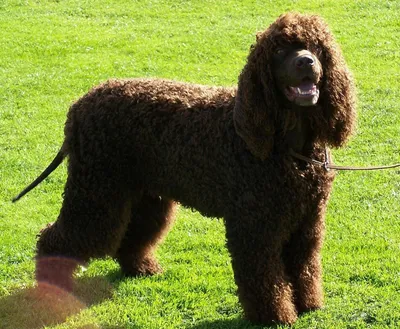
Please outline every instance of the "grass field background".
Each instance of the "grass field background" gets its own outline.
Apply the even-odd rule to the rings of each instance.
[[[265,1],[168,0],[164,1],[56,0],[1,0],[0,8],[0,329],[75,328],[134,329],[192,328],[199,329],[258,328],[241,319],[242,312],[236,296],[230,261],[225,247],[224,228],[221,220],[203,218],[197,213],[181,209],[175,226],[157,253],[166,273],[150,278],[129,279],[121,276],[117,264],[110,259],[94,261],[88,268],[77,275],[77,289],[74,295],[51,300],[35,295],[33,275],[34,269],[33,259],[36,236],[44,225],[56,219],[62,200],[61,194],[66,177],[65,164],[16,205],[9,201],[46,166],[61,146],[65,116],[70,104],[94,85],[109,78],[160,77],[212,85],[235,85],[256,32],[266,28],[281,13],[292,10],[320,14],[326,19],[340,44],[357,82],[359,116],[357,134],[344,149],[334,151],[336,163],[358,165],[400,163],[400,4],[399,0]],[[325,309],[301,316],[293,329],[355,328],[400,328],[400,173],[398,169],[382,172],[339,172],[327,212],[327,233],[323,252]]]

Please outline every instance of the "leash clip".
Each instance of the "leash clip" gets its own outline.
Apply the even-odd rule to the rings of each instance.
[[[323,163],[323,167],[327,173],[328,172],[330,171],[330,160],[329,153],[327,148],[325,148],[325,162]]]

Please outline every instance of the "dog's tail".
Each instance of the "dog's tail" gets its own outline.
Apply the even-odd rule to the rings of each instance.
[[[30,184],[22,191],[15,197],[12,199],[12,203],[17,201],[34,188],[39,184],[53,172],[63,161],[67,154],[63,151],[62,147],[60,150],[52,161],[44,171]]]

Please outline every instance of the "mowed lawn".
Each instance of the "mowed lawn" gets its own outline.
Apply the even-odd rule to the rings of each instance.
[[[212,85],[235,85],[257,31],[267,28],[281,13],[292,10],[320,14],[326,19],[340,44],[357,83],[359,115],[357,133],[346,148],[334,151],[336,164],[373,165],[400,162],[400,4],[398,0],[265,1],[169,0],[132,1],[122,0],[1,0],[0,5],[0,329],[68,328],[143,329],[189,328],[204,329],[259,328],[243,320],[225,242],[223,220],[204,218],[188,209],[181,209],[175,226],[157,253],[165,270],[163,274],[148,278],[124,278],[113,259],[97,260],[77,274],[75,295],[60,295],[52,300],[34,291],[34,256],[36,236],[46,224],[57,219],[67,170],[64,164],[36,189],[15,205],[10,200],[45,168],[58,150],[63,138],[63,125],[69,105],[93,86],[110,78],[159,77]],[[303,315],[293,327],[297,329],[354,328],[400,328],[400,173],[399,169],[376,172],[340,172],[336,179],[326,218],[327,230],[323,258],[326,305],[323,310]]]

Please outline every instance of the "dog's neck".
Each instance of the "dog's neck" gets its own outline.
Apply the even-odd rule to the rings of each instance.
[[[302,154],[309,154],[312,152],[312,148],[314,140],[310,123],[307,119],[305,113],[308,111],[300,108],[295,112],[296,116],[295,123],[291,129],[286,132],[284,139],[285,148],[289,149],[290,148],[295,151]]]

